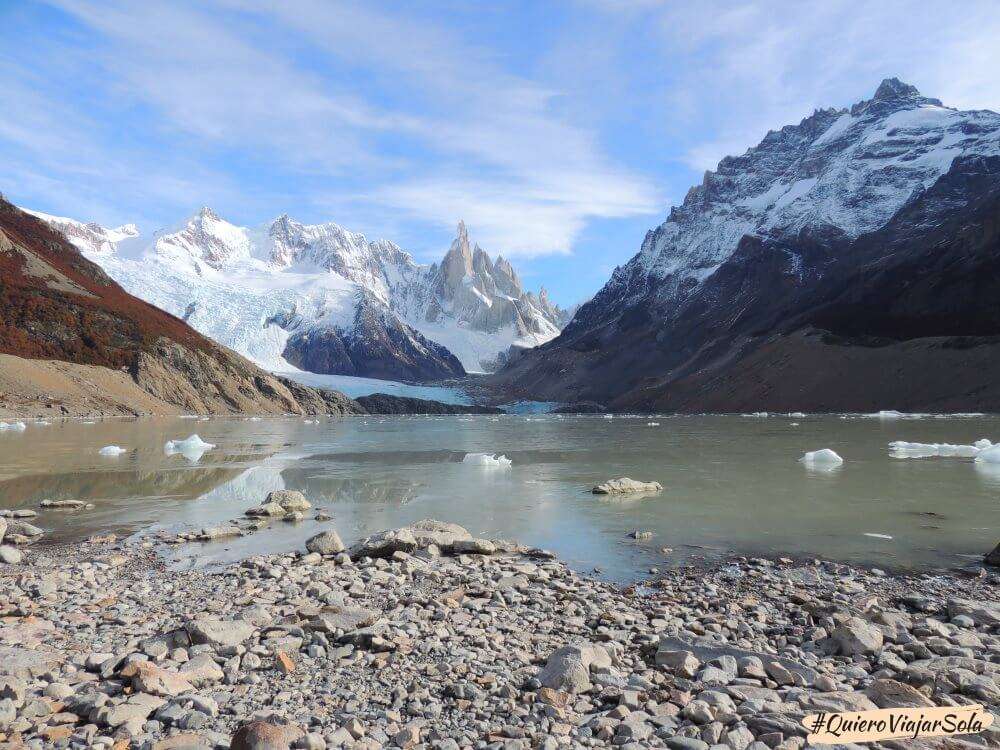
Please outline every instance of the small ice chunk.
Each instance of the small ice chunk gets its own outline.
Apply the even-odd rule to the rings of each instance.
[[[109,445],[100,449],[99,452],[100,456],[114,457],[127,452],[127,449],[116,445]]]
[[[4,422],[0,422],[0,431],[23,431],[27,428],[23,421],[18,421],[10,423]]]
[[[183,440],[172,440],[167,442],[164,447],[165,453],[168,455],[180,454],[191,461],[197,461],[207,451],[215,447],[215,445],[203,441],[196,433]]]
[[[808,466],[831,467],[842,465],[844,461],[841,456],[831,449],[826,448],[805,453],[800,460],[803,463]]]
[[[659,422],[652,421],[647,423],[647,426],[653,427],[657,427],[661,425]]]
[[[740,415],[744,417],[755,418],[768,418],[771,413],[764,411],[762,412],[757,412],[746,414]]]
[[[803,418],[807,416],[805,413],[801,412],[790,412],[787,416],[791,418]]]
[[[795,427],[800,426],[800,423],[798,422],[793,422],[789,423],[790,428],[791,427]]]
[[[467,453],[463,459],[463,463],[480,466],[493,469],[505,469],[512,467],[512,461],[504,455],[500,455],[483,453]]]
[[[897,410],[880,410],[875,416],[880,419],[899,419],[904,417],[903,413]]]
[[[894,538],[890,535],[878,533],[866,532],[863,535],[867,537],[887,540],[891,540]]]

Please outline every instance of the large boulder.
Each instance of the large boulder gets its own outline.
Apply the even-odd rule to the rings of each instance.
[[[663,487],[659,482],[644,482],[631,479],[627,477],[621,477],[621,478],[609,480],[592,488],[592,494],[611,495],[638,493],[650,493],[662,491]]]
[[[410,553],[416,550],[418,546],[417,540],[409,529],[404,527],[400,529],[383,531],[360,540],[350,547],[349,552],[352,559],[358,559],[363,557],[378,558],[391,557],[396,551]]]
[[[607,652],[602,646],[584,643],[565,646],[558,649],[551,654],[545,666],[537,675],[539,682],[545,687],[573,694],[585,692],[591,688],[590,671],[592,667],[610,667],[612,662]]]
[[[345,551],[346,548],[336,530],[331,529],[320,533],[310,538],[306,542],[306,548],[308,552],[317,553],[323,555],[335,555]]]
[[[878,627],[858,617],[851,617],[834,629],[831,638],[837,653],[846,656],[864,655],[874,653],[880,650],[883,644],[883,633]]]
[[[437,521],[432,519],[423,519],[407,527],[414,537],[419,548],[425,548],[431,545],[436,545],[443,550],[449,550],[455,542],[471,540],[472,536],[468,530],[456,524]]]
[[[270,492],[266,498],[265,504],[277,503],[288,512],[309,510],[312,506],[306,498],[302,492],[291,490],[276,490]]]
[[[230,750],[288,750],[294,742],[302,736],[303,732],[300,728],[290,725],[278,725],[260,721],[252,721],[241,726],[233,735],[230,745]]]

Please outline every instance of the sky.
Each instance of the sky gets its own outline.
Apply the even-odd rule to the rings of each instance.
[[[1000,6],[995,2],[839,2],[617,0],[342,2],[338,0],[0,0],[0,192],[20,206],[111,226],[134,222],[146,233],[177,224],[206,204],[231,222],[253,227],[286,212],[302,222],[332,221],[368,236],[389,238],[425,262],[441,259],[461,218],[484,250],[511,258],[528,287],[544,286],[564,306],[587,299],[638,250],[642,240],[723,155],[743,153],[769,130],[797,122],[819,107],[843,107],[871,96],[883,78],[896,76],[952,107],[1000,109]]]

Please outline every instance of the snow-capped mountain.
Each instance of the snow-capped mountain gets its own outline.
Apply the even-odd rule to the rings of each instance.
[[[1000,162],[1000,115],[990,111],[957,111],[895,79],[886,79],[871,98],[846,109],[821,109],[798,123],[771,132],[741,156],[725,158],[644,241],[639,253],[617,270],[599,293],[579,310],[559,338],[519,359],[497,378],[498,386],[555,400],[590,399],[627,406],[675,407],[682,391],[694,409],[710,400],[707,392],[692,397],[693,380],[726,370],[733,393],[741,388],[738,371],[769,335],[786,334],[823,321],[833,331],[829,315],[818,315],[837,299],[841,309],[859,317],[844,329],[861,336],[892,309],[904,305],[918,283],[918,276],[903,277],[902,259],[920,256],[927,236],[963,216],[970,223],[984,196],[992,195],[994,169]],[[946,305],[952,305],[952,333],[982,328],[961,312],[973,303],[951,293],[922,299],[924,313],[911,309],[906,315],[945,316]],[[872,297],[876,264],[886,284],[905,292],[882,300]],[[884,324],[900,341],[919,333],[918,327]],[[820,404],[820,396],[799,389],[794,397]],[[946,245],[956,239],[954,234],[937,238]],[[892,260],[882,257],[889,247],[896,248]]]
[[[143,245],[134,225],[113,230],[35,213],[65,233],[76,246],[130,292],[186,320],[198,330],[271,370],[305,369],[314,372],[410,380],[435,380],[490,369],[506,358],[509,349],[533,347],[557,335],[566,317],[544,294],[525,293],[511,265],[500,256],[494,264],[478,246],[472,252],[464,225],[441,265],[418,265],[411,256],[389,240],[370,241],[333,223],[306,225],[284,215],[261,227],[247,228],[231,224],[207,207],[175,227],[159,232]]]
[[[139,237],[139,231],[135,224],[129,224],[114,228],[107,228],[95,223],[86,223],[63,217],[54,216],[35,211],[25,210],[30,214],[44,221],[67,237],[80,250],[89,254],[106,254],[114,252],[120,246]]]

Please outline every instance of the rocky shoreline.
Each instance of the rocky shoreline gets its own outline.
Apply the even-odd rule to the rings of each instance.
[[[736,558],[711,568],[669,570],[627,588],[580,575],[546,553],[501,540],[477,539],[459,526],[429,521],[371,536],[346,549],[332,526],[300,552],[256,557],[214,571],[170,571],[154,541],[96,538],[72,547],[31,549],[18,564],[0,565],[0,747],[273,748],[452,748],[665,747],[687,750],[797,750],[805,745],[804,715],[879,707],[980,704],[1000,713],[1000,575],[984,567],[980,576],[936,575],[899,576],[832,563]],[[1000,746],[997,724],[979,735],[915,741],[884,741],[882,748]]]

